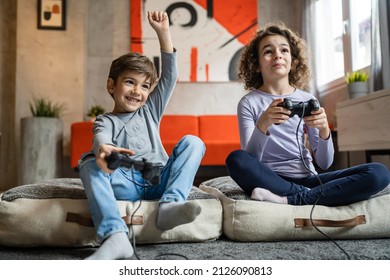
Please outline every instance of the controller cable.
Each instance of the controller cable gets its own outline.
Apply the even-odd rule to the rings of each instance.
[[[310,212],[310,220],[312,225],[316,230],[327,238],[331,241],[345,254],[349,261],[351,259],[349,255],[335,240],[318,228],[315,224],[313,220],[313,215],[314,209],[317,204],[324,194],[323,193],[323,184],[320,178],[317,173],[313,172],[306,164],[304,160],[303,153],[300,145],[299,138],[298,133],[299,135],[299,130],[301,123],[302,122],[305,110],[305,104],[306,103],[302,102],[302,117],[300,117],[299,123],[298,123],[296,131],[296,139],[300,154],[300,157],[304,167],[307,170],[316,177],[319,182],[321,190],[321,194],[314,203]]]
[[[150,185],[146,185],[146,184],[145,180],[142,185],[136,182],[134,178],[134,170],[135,169],[131,168],[131,175],[132,179],[129,181],[131,182],[136,186],[142,187],[144,190],[144,195],[142,199],[142,194],[140,194],[138,189],[136,188],[137,193],[139,198],[139,203],[135,210],[133,212],[130,217],[130,224],[128,225],[129,231],[128,237],[133,247],[135,258],[136,256],[137,260],[141,260],[141,258],[139,257],[136,245],[135,231],[134,231],[132,222],[134,217],[136,213],[140,208],[142,204],[142,201],[146,199],[145,196],[145,189],[152,187],[154,186]],[[154,258],[157,259],[164,256],[178,256],[186,260],[188,260],[189,259],[185,256],[181,254],[175,253],[163,253],[155,256]],[[130,214],[130,209],[128,205],[126,207],[126,215]]]

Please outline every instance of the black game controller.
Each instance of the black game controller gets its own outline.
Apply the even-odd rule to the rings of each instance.
[[[145,160],[137,160],[131,159],[128,155],[115,152],[113,152],[108,156],[106,157],[107,165],[109,169],[114,170],[120,167],[125,167],[129,168],[134,167],[134,169],[141,172],[144,179],[149,181],[153,185],[158,185],[160,182],[160,173],[162,165],[153,163],[146,162]]]
[[[309,99],[311,100],[305,102],[301,101],[293,101],[289,98],[285,98],[282,102],[277,105],[278,106],[283,107],[290,110],[291,112],[290,117],[294,116],[295,114],[299,116],[301,118],[306,116],[310,116],[312,111],[316,111],[319,110],[320,106],[319,102],[315,99]]]

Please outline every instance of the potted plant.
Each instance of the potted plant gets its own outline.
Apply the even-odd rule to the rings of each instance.
[[[30,103],[30,110],[34,118],[35,117],[45,117],[56,118],[60,118],[60,115],[64,109],[64,106],[61,104],[57,104],[59,103],[53,104],[50,100],[46,100],[43,98],[37,98],[39,99],[34,99],[34,103]]]
[[[64,110],[63,104],[54,103],[44,98],[36,98],[30,105],[30,109],[32,116],[21,119],[21,163],[20,184],[26,184],[35,183],[43,180],[61,177],[63,156],[63,121],[59,118]]]
[[[368,73],[361,71],[355,71],[351,73],[347,73],[346,77],[345,78],[348,85],[348,90],[350,98],[354,98],[366,95],[368,94],[368,80],[369,76]]]
[[[88,116],[90,121],[93,122],[94,122],[97,116],[101,114],[105,113],[105,109],[102,106],[98,105],[93,105],[88,111],[87,116]]]

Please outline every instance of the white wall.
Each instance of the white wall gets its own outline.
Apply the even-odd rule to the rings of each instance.
[[[204,115],[210,115],[214,114],[218,115],[227,114],[236,114],[236,107],[239,100],[246,92],[241,84],[236,82],[229,82],[225,83],[178,83],[167,109],[167,114],[181,114]]]

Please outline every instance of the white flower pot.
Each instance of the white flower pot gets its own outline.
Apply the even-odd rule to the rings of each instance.
[[[367,95],[368,93],[368,83],[366,82],[354,82],[349,84],[348,85],[348,89],[349,95],[351,99]]]
[[[57,118],[43,117],[27,117],[21,119],[21,153],[20,184],[29,184],[36,183],[43,180],[61,177],[62,169],[63,147],[63,121]]]

